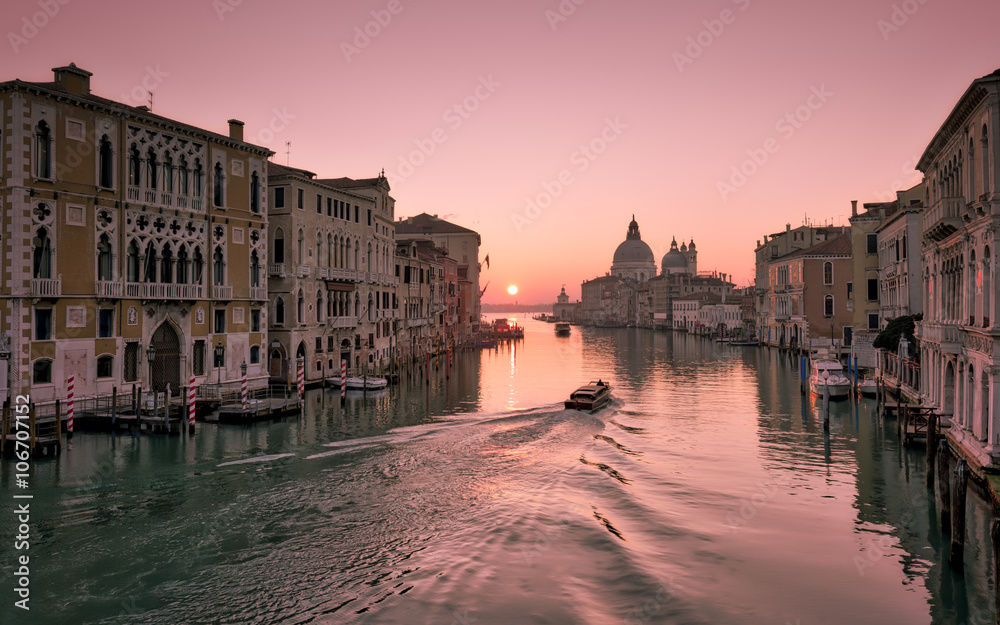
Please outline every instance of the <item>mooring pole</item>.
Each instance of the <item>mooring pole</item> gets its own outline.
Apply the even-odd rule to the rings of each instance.
[[[948,535],[951,533],[951,503],[948,442],[945,438],[941,438],[938,443],[937,456],[937,468],[938,488],[940,493],[941,507],[941,528],[943,534]]]
[[[935,455],[937,447],[937,415],[932,413],[928,415],[927,420],[926,451],[926,488],[933,490],[934,486]]]
[[[963,570],[964,560],[965,526],[966,516],[965,512],[968,475],[968,466],[965,460],[961,460],[955,470],[955,486],[953,494],[952,521],[951,548],[949,561],[951,566],[959,570]]]

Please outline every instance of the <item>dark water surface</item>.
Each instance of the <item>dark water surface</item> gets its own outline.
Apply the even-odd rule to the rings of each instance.
[[[992,623],[989,506],[970,489],[965,577],[947,568],[935,504],[927,502],[923,453],[900,448],[893,421],[881,422],[869,400],[834,403],[831,432],[825,436],[812,399],[799,395],[797,364],[765,349],[724,347],[691,337],[638,330],[575,329],[569,338],[555,338],[552,326],[522,318],[528,329],[524,343],[460,357],[449,381],[436,371],[429,386],[413,381],[374,397],[352,397],[342,410],[333,391],[309,391],[304,417],[248,427],[201,425],[195,438],[78,434],[59,460],[37,461],[32,470],[31,614],[13,610],[14,593],[0,590],[2,623],[196,624],[201,623],[406,623],[426,624],[795,623]],[[592,415],[561,410],[561,401],[580,383],[599,377],[612,380],[616,398],[612,406]],[[14,566],[12,514],[0,516],[0,566],[8,589]],[[6,511],[14,488],[13,464],[6,462],[0,475]]]

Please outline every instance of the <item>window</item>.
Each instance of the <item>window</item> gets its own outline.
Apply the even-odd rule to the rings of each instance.
[[[164,158],[163,167],[163,190],[168,193],[173,193],[174,189],[173,174],[174,170],[172,158],[168,153]]]
[[[322,214],[322,197],[319,193],[316,196],[316,213],[318,214]]]
[[[322,352],[323,348],[322,337],[316,337],[315,340],[315,351],[318,352]]]
[[[332,205],[333,203],[331,198],[327,198],[327,216],[332,216]]]
[[[285,311],[284,310],[284,301],[280,297],[275,300],[275,324],[280,325],[284,324]]]
[[[302,209],[304,208],[304,189],[297,189],[297,208]]]
[[[182,154],[179,160],[178,173],[179,191],[181,195],[185,196],[189,195],[190,190],[189,187],[189,171],[186,157]]]
[[[869,278],[867,281],[867,301],[878,301],[878,279]]]
[[[222,309],[216,309],[214,312],[214,333],[225,333],[226,319],[226,311],[223,307]]]
[[[179,284],[188,284],[188,254],[186,246],[182,244],[179,249],[177,256],[176,269],[176,282]]]
[[[285,189],[281,187],[274,189],[274,208],[284,208],[285,204]]]
[[[40,178],[51,178],[51,133],[48,124],[43,120],[38,123],[35,130],[35,138],[36,176]]]
[[[868,330],[877,330],[879,327],[879,313],[868,313]]]
[[[110,240],[107,234],[102,234],[99,240],[98,247],[98,258],[97,262],[98,268],[98,280],[109,281],[113,279],[112,264],[112,249]]]
[[[867,254],[877,254],[877,233],[869,233],[865,236],[867,237]]]
[[[139,352],[140,346],[139,342],[130,342],[125,345],[125,350],[123,364],[123,379],[127,382],[135,382],[138,378],[138,368]]]
[[[101,308],[98,313],[98,338],[108,338],[113,336],[114,328],[114,309],[108,308]]]
[[[35,325],[34,340],[52,340],[52,308],[35,309]]]
[[[907,236],[905,233],[902,238],[901,249],[901,256],[904,261],[907,257]]]
[[[284,248],[283,231],[279,228],[275,231],[275,236],[273,244],[273,254],[274,262],[279,264],[284,262]]]
[[[108,378],[113,377],[113,356],[107,355],[103,355],[97,358],[97,378]]]
[[[216,163],[213,170],[213,205],[217,207],[224,207],[224,178],[223,169],[220,163]]]
[[[193,171],[194,193],[193,195],[197,198],[201,198],[204,194],[203,187],[203,169],[199,159],[195,159],[195,166]]]
[[[158,175],[157,157],[152,147],[147,151],[147,164],[148,168],[147,185],[149,189],[157,189]]]
[[[197,340],[194,342],[193,353],[193,374],[197,376],[204,375],[205,373],[205,340]]]
[[[52,256],[51,241],[45,228],[39,228],[32,242],[33,248],[33,278],[40,279],[50,279],[52,271]],[[40,208],[45,208],[42,204]]]
[[[215,285],[220,286],[225,285],[224,276],[224,270],[225,266],[224,257],[221,246],[217,246],[213,256],[213,281]]]
[[[51,369],[52,361],[48,359],[38,359],[33,364],[32,380],[33,384],[48,384],[52,382],[52,373]]]
[[[832,262],[826,261],[823,266],[823,275],[824,285],[833,285],[833,266]]]
[[[250,360],[249,364],[259,364],[260,360],[260,347],[256,345],[250,347]]]
[[[778,246],[774,245],[772,245],[770,253],[772,258],[776,258],[778,255]]]
[[[251,176],[250,195],[250,208],[253,213],[260,213],[260,181],[257,172],[253,172]]]
[[[261,313],[260,309],[251,309],[251,325],[250,332],[259,332],[260,330]]]
[[[260,287],[260,265],[258,255],[256,250],[251,253],[250,274],[250,287]]]
[[[372,225],[372,213],[371,209],[367,209],[367,225],[370,226]]]
[[[360,206],[356,205],[354,207],[354,219],[355,223],[359,223],[360,211]]]
[[[109,188],[113,187],[113,154],[112,147],[107,135],[103,135],[99,147],[99,162],[100,166],[99,173],[99,185],[105,188]]]
[[[853,296],[853,282],[847,282],[847,298],[852,300]]]
[[[834,314],[834,301],[833,296],[829,294],[824,296],[824,316],[828,317],[832,317]]]

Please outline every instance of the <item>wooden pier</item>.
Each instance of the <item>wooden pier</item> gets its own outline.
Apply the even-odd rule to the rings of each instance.
[[[284,417],[301,412],[301,405],[295,392],[290,393],[287,386],[281,385],[258,389],[248,395],[245,407],[241,397],[230,399],[221,403],[218,407],[218,422],[225,424],[244,424]]]

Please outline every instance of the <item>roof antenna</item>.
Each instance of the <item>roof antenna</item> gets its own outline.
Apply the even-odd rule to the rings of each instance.
[[[289,165],[290,161],[290,151],[291,141],[287,141],[285,142],[286,152],[286,166]]]

